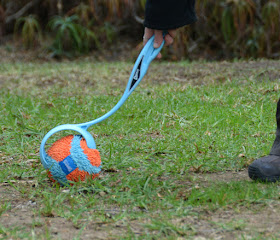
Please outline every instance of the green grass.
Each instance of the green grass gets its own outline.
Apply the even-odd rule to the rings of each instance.
[[[0,92],[1,105],[0,110],[0,183],[6,183],[25,199],[36,201],[37,207],[33,210],[36,217],[60,217],[72,223],[82,233],[91,221],[105,224],[122,223],[123,232],[119,237],[123,239],[149,239],[160,238],[169,239],[191,237],[199,231],[191,224],[178,225],[169,219],[182,219],[185,215],[195,216],[198,211],[214,211],[218,209],[238,209],[269,205],[279,199],[279,188],[277,184],[252,183],[249,179],[223,181],[216,180],[202,181],[196,176],[203,176],[207,173],[235,172],[244,170],[253,159],[267,154],[274,139],[276,102],[279,97],[279,84],[275,81],[258,77],[263,69],[251,70],[245,74],[234,75],[235,68],[222,72],[202,73],[209,63],[153,63],[148,75],[119,111],[105,121],[90,128],[102,157],[103,171],[101,178],[77,184],[69,188],[61,188],[50,183],[39,159],[39,145],[44,135],[55,126],[66,123],[80,123],[94,119],[106,113],[117,103],[124,89],[132,65],[125,63],[88,63],[83,61],[71,63],[6,63],[0,65],[2,85]],[[29,231],[16,228],[9,229],[0,226],[0,236],[19,238],[25,238]],[[244,220],[222,223],[222,228],[231,231],[244,228]],[[0,215],[11,210],[12,198],[5,203],[0,202]],[[40,220],[34,220],[31,229],[35,229],[43,224]],[[196,66],[198,76],[187,82],[188,74],[194,74]],[[45,232],[36,237],[52,236],[46,225]],[[35,187],[14,182],[34,181]],[[133,223],[135,220],[139,226],[140,232],[135,231]],[[186,78],[186,81],[172,81],[173,78]],[[202,79],[202,84],[195,84],[198,78]]]

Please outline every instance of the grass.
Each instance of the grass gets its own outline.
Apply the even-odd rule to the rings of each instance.
[[[277,61],[271,61],[271,67],[258,67],[262,62],[251,63],[241,62],[232,63],[223,69],[223,63],[153,63],[147,76],[118,112],[107,120],[90,128],[102,157],[103,171],[99,179],[77,184],[69,188],[62,188],[51,183],[39,160],[39,145],[44,135],[55,126],[65,123],[79,123],[94,119],[104,114],[114,106],[120,98],[132,67],[131,63],[105,63],[78,61],[77,62],[25,63],[4,63],[0,65],[1,102],[0,111],[0,182],[12,192],[16,192],[18,201],[29,201],[37,204],[32,209],[31,224],[24,227],[18,225],[6,226],[0,220],[0,238],[19,238],[54,239],[54,231],[49,224],[43,224],[48,219],[62,219],[78,231],[71,238],[78,239],[91,229],[96,232],[100,230],[105,237],[125,239],[152,239],[161,238],[168,239],[191,238],[202,233],[193,219],[206,217],[208,211],[214,213],[220,210],[237,212],[243,209],[257,209],[276,204],[279,199],[279,184],[264,184],[251,182],[248,178],[237,179],[233,178],[225,179],[218,177],[228,173],[237,173],[244,170],[253,159],[267,154],[274,139],[276,103],[279,97],[279,84],[266,72],[277,74]],[[224,229],[232,238],[237,231],[245,231],[247,224],[243,217],[225,222],[207,222],[212,229]],[[0,217],[12,211],[15,199],[11,196],[0,200]],[[259,234],[253,235],[256,239],[267,235]],[[244,71],[236,70],[237,66],[244,66]],[[278,232],[274,232],[271,237],[276,239]],[[63,234],[56,237],[63,239]]]

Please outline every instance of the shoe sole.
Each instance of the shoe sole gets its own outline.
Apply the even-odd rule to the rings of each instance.
[[[258,180],[264,182],[275,182],[280,181],[280,176],[269,176],[263,175],[261,171],[257,168],[253,166],[250,165],[248,168],[248,172],[249,176],[252,180]]]

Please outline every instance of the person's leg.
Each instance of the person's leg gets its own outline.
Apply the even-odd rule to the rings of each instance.
[[[249,166],[248,171],[249,177],[254,180],[258,180],[262,181],[271,182],[280,181],[280,98],[277,104],[276,119],[277,124],[276,137],[270,152],[267,156],[257,159]]]

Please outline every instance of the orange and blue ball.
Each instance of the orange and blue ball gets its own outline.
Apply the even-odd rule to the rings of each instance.
[[[99,151],[95,149],[91,149],[87,147],[87,143],[83,137],[79,135],[69,135],[62,138],[53,143],[51,147],[48,149],[46,158],[47,162],[48,175],[52,181],[56,182],[56,181],[63,185],[73,182],[83,181],[87,178],[93,179],[97,177],[101,170],[101,159]]]

